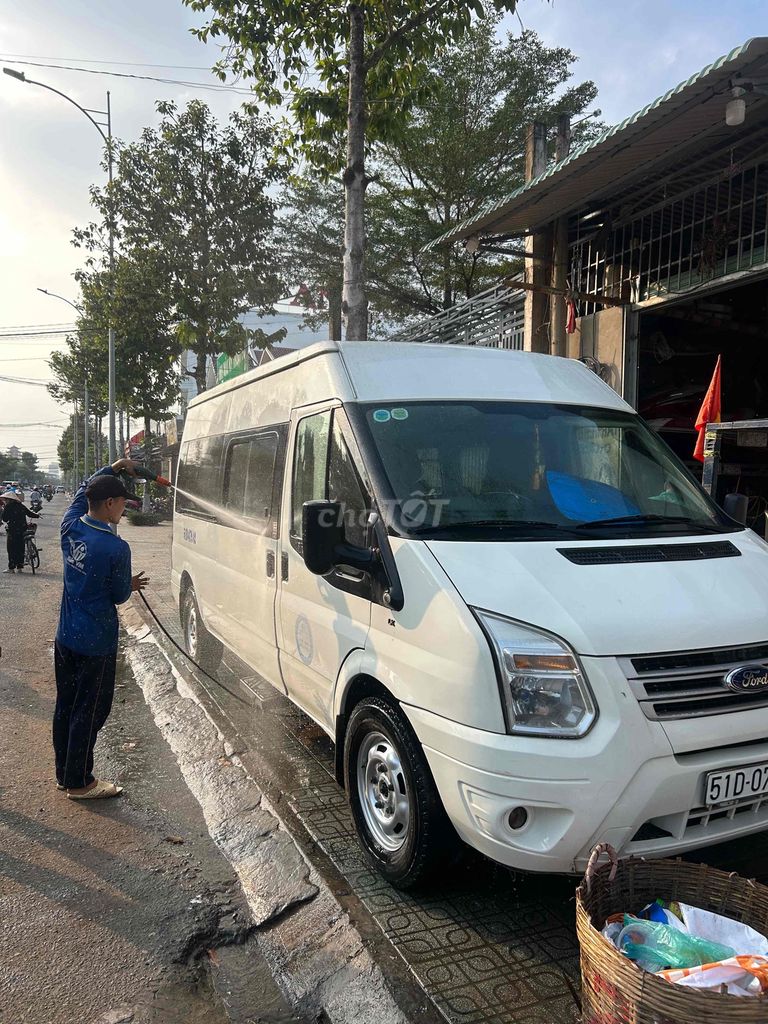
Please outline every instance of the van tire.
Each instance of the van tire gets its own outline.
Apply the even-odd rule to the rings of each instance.
[[[207,674],[214,674],[220,665],[223,655],[223,645],[208,632],[204,625],[193,585],[190,584],[184,593],[181,618],[186,652],[192,661]]]
[[[459,843],[456,834],[444,810],[421,746],[410,725],[394,702],[380,697],[367,697],[355,706],[350,716],[344,739],[344,778],[357,833],[367,859],[376,870],[398,889],[406,890],[415,888],[439,877],[439,867],[455,857]],[[384,805],[377,811],[370,781],[372,773],[380,772],[383,781]],[[397,826],[402,825],[402,838],[392,832],[391,822],[399,819]],[[401,802],[407,811],[397,805]]]

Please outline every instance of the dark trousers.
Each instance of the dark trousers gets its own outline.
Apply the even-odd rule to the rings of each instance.
[[[23,529],[20,531],[8,529],[7,534],[7,543],[8,563],[10,569],[20,568],[24,566],[25,550],[25,538]]]
[[[116,652],[101,656],[90,656],[77,653],[57,643],[55,647],[55,667],[57,698],[53,722],[53,742],[55,754],[57,781],[68,789],[85,787],[93,781],[93,752],[98,733],[107,720],[112,704],[115,684]]]

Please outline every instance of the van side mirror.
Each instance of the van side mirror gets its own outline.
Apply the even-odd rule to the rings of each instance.
[[[363,571],[370,571],[377,558],[372,550],[351,545],[346,543],[343,519],[343,510],[340,503],[322,500],[305,502],[302,511],[302,545],[304,562],[309,571],[316,575],[325,576],[337,566],[344,565]]]
[[[747,496],[739,493],[729,493],[724,496],[723,508],[727,515],[738,522],[746,526],[748,513],[748,500]]]

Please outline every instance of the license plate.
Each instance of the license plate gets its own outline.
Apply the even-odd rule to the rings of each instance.
[[[706,776],[705,787],[705,804],[708,806],[739,799],[759,796],[768,793],[768,762],[749,766],[710,773]]]

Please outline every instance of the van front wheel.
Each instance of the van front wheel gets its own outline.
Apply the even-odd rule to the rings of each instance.
[[[182,624],[186,651],[192,661],[208,674],[213,674],[219,666],[223,655],[223,645],[208,632],[203,623],[193,586],[191,584],[185,592],[182,608]]]
[[[446,816],[421,747],[409,724],[394,703],[381,698],[367,698],[355,707],[351,715],[345,737],[344,764],[346,786],[357,831],[368,860],[389,882],[401,889],[414,888],[424,881],[456,849],[456,835]]]

